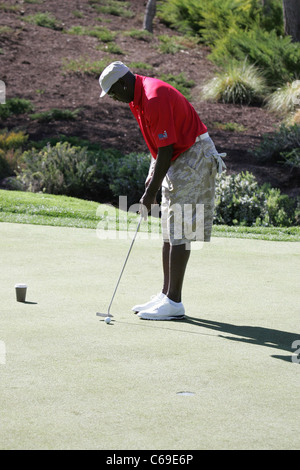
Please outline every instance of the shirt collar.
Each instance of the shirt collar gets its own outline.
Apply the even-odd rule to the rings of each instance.
[[[132,102],[133,106],[138,106],[141,104],[142,90],[142,76],[138,75],[136,75],[135,86],[134,95],[134,99]]]

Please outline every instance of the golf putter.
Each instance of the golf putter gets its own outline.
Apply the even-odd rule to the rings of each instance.
[[[136,230],[136,231],[133,238],[127,255],[123,266],[117,283],[110,302],[107,313],[103,313],[97,312],[96,315],[102,317],[113,317],[113,316],[110,312],[111,306],[113,301],[120,282],[122,276],[127,262],[134,243],[141,224],[142,219],[144,218],[142,214],[141,214]]]

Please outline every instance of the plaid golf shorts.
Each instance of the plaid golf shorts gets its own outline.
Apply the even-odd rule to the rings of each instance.
[[[199,137],[193,146],[178,157],[171,165],[163,181],[162,186],[161,217],[163,240],[173,245],[187,244],[192,241],[210,241],[214,214],[215,184],[218,167],[218,163],[214,155],[208,156],[204,156],[203,146],[203,142]]]

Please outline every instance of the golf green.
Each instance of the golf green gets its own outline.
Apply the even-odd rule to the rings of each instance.
[[[153,322],[140,320],[130,309],[133,304],[146,301],[161,289],[161,241],[143,239],[142,233],[137,237],[112,306],[113,321],[108,325],[95,312],[106,312],[130,245],[130,239],[99,239],[94,230],[0,223],[1,265],[0,270],[0,449],[121,449],[136,450],[159,449],[181,450],[210,449],[299,449],[298,421],[300,361],[296,351],[300,349],[299,309],[299,243],[216,238],[202,248],[192,252],[185,279],[183,299],[187,315],[185,321]],[[14,289],[16,283],[28,284],[26,303],[17,302]]]

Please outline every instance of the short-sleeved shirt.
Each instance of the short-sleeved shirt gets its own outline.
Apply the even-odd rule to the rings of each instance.
[[[174,151],[172,160],[174,160],[193,145],[198,136],[207,132],[207,128],[203,123],[194,108],[184,96],[172,86],[158,79],[136,75],[135,89],[134,94],[134,100],[129,104],[130,108],[138,123],[146,143],[154,159],[156,159],[159,148],[173,144]]]

